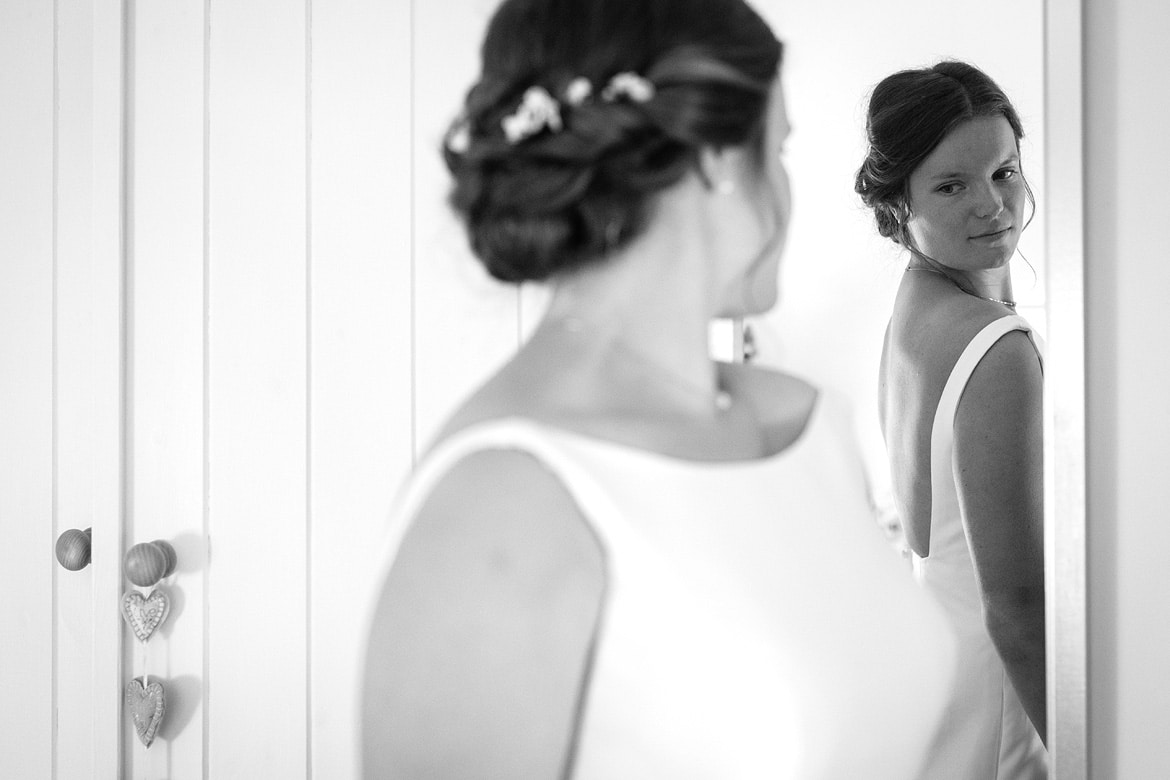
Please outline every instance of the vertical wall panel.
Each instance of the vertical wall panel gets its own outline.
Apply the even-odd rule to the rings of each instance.
[[[126,777],[189,780],[203,777],[204,561],[204,331],[204,0],[174,0],[166,3],[134,2],[129,13],[132,56],[130,130],[134,151],[128,203],[131,295],[128,299],[128,332],[132,361],[128,387],[132,406],[129,437],[130,498],[126,529],[127,545],[163,538],[176,548],[178,571],[162,584],[171,598],[172,614],[144,647],[127,631],[126,678],[141,676],[145,669],[165,685],[168,713],[155,743],[146,751],[127,727]]]
[[[0,3],[0,151],[0,311],[0,536],[0,593],[0,647],[4,648],[0,672],[0,729],[5,746],[0,756],[0,775],[7,777],[51,777],[52,767],[53,689],[53,496],[53,318],[54,24],[52,4],[30,1]]]
[[[1094,92],[1085,86],[1085,10],[1082,2],[1045,3],[1045,128],[1047,240],[1052,259],[1046,273],[1049,335],[1045,359],[1045,542],[1047,635],[1047,723],[1052,775],[1063,780],[1084,780],[1090,776],[1088,757],[1096,757],[1098,745],[1088,745],[1088,670],[1086,580],[1086,356],[1085,173],[1095,158],[1085,156],[1085,99]],[[1111,445],[1095,447],[1095,456],[1109,458],[1116,453]],[[1093,222],[1099,226],[1113,224],[1110,218],[1095,209]],[[1109,41],[1118,41],[1114,30],[1092,23]],[[1116,192],[1094,188],[1107,201],[1116,197]],[[1104,47],[1107,59],[1114,57],[1108,46]],[[1098,770],[1097,778],[1114,774]]]
[[[213,2],[210,7],[209,90],[209,484],[210,488],[207,685],[209,777],[304,778],[308,737],[306,665],[307,512],[306,67],[306,6],[302,3],[260,0],[251,3]]]
[[[414,86],[412,103],[414,128],[415,288],[415,369],[417,446],[421,451],[455,405],[517,348],[519,328],[518,291],[490,280],[472,257],[463,230],[445,205],[450,180],[439,154],[444,131],[460,109],[464,95],[479,71],[478,52],[489,15],[498,3],[491,0],[461,0],[449,3],[418,2],[414,4]]]
[[[1170,5],[1139,0],[1086,0],[1084,7],[1085,136],[1086,334],[1088,438],[1087,447],[1088,549],[1089,553],[1088,700],[1091,704],[1089,758],[1092,778],[1170,777],[1170,751],[1162,725],[1170,722],[1170,667],[1165,650],[1170,641],[1170,624],[1163,617],[1170,591],[1164,567],[1170,538],[1165,509],[1170,501],[1169,458],[1165,444],[1170,435],[1170,417],[1164,400],[1170,395],[1170,367],[1164,343],[1170,320],[1165,301],[1170,279],[1166,245],[1166,197],[1160,183],[1170,178],[1170,155],[1164,133],[1170,122],[1170,93],[1165,86],[1165,36],[1170,27]]]
[[[94,195],[93,4],[64,0],[58,3],[58,66],[56,359],[57,390],[55,398],[56,411],[57,535],[68,528],[92,528],[96,441],[91,434],[95,412],[93,387],[94,265]],[[92,669],[94,654],[93,567],[77,572],[58,571],[57,628],[57,778],[84,776],[92,771],[94,749]]]
[[[411,82],[410,4],[363,0],[316,3],[312,8],[311,85],[311,526],[310,530],[311,630],[310,668],[312,777],[344,780],[357,777],[357,679],[364,648],[363,595],[372,587],[393,488],[411,467],[411,204],[410,200],[411,126],[401,118],[409,113]]]
[[[126,158],[124,127],[124,0],[92,0],[93,15],[92,98],[93,107],[92,158],[92,227],[89,343],[91,370],[85,379],[92,403],[88,434],[93,448],[91,498],[93,537],[93,584],[91,610],[94,627],[91,673],[93,704],[90,712],[94,734],[93,777],[120,777],[122,753],[118,737],[125,727],[122,699],[125,682],[121,665],[122,621],[116,608],[123,590],[122,555],[124,551],[123,524],[125,487],[124,456],[125,373],[124,306],[124,177]]]

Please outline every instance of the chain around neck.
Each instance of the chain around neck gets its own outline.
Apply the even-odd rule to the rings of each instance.
[[[908,265],[905,270],[910,271],[930,272],[943,277],[952,283],[959,290],[969,295],[988,301],[1000,304],[1014,310],[1018,304],[1014,301],[1001,299],[977,294],[963,287],[949,275],[936,269],[928,267],[917,267]]]

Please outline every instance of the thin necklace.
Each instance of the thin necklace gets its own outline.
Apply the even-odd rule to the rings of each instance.
[[[1000,299],[992,297],[979,295],[970,291],[963,287],[947,274],[932,268],[926,267],[915,267],[907,265],[906,271],[921,271],[934,273],[943,277],[952,283],[957,289],[969,295],[985,300],[1003,305],[1014,310],[1018,304],[1014,301]]]

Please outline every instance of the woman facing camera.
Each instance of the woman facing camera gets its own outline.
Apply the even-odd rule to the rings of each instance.
[[[1021,122],[1009,99],[986,74],[962,62],[942,62],[931,68],[899,72],[883,80],[871,94],[867,124],[869,153],[856,177],[856,190],[875,213],[879,232],[907,249],[909,256],[886,335],[880,373],[880,409],[896,499],[918,580],[943,603],[960,639],[959,680],[924,777],[958,779],[1046,777],[1045,640],[1042,480],[1042,358],[1029,324],[1015,313],[1009,266],[1027,219],[1025,204],[1033,200],[1020,161]]]
[[[954,666],[954,638],[940,609],[909,580],[869,514],[864,478],[838,403],[798,377],[710,360],[707,335],[710,319],[760,313],[773,305],[789,213],[789,190],[780,157],[789,127],[779,76],[781,45],[764,21],[742,0],[507,0],[492,17],[482,49],[482,72],[446,138],[444,155],[454,181],[451,202],[465,224],[472,248],[491,274],[504,282],[547,281],[553,290],[547,313],[527,343],[455,413],[415,471],[395,510],[384,576],[374,600],[364,676],[362,750],[366,777],[667,778],[884,778],[903,780],[919,770],[942,713]]]

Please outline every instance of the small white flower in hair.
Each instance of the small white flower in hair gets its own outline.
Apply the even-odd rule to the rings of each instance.
[[[584,77],[577,77],[572,80],[565,89],[565,99],[568,104],[575,107],[580,105],[591,95],[593,90],[592,85],[588,79]]]
[[[457,126],[452,129],[447,138],[447,146],[450,151],[456,154],[465,154],[470,147],[470,130],[467,121],[461,121]]]
[[[618,97],[625,97],[633,102],[644,103],[652,99],[655,94],[655,89],[653,84],[643,77],[631,72],[623,72],[615,75],[604,89],[602,93],[602,98],[607,101],[612,101]]]
[[[559,103],[542,87],[534,86],[525,91],[521,104],[514,113],[504,118],[501,123],[507,140],[513,144],[517,143],[540,132],[545,127],[554,132],[559,131],[562,126]]]

